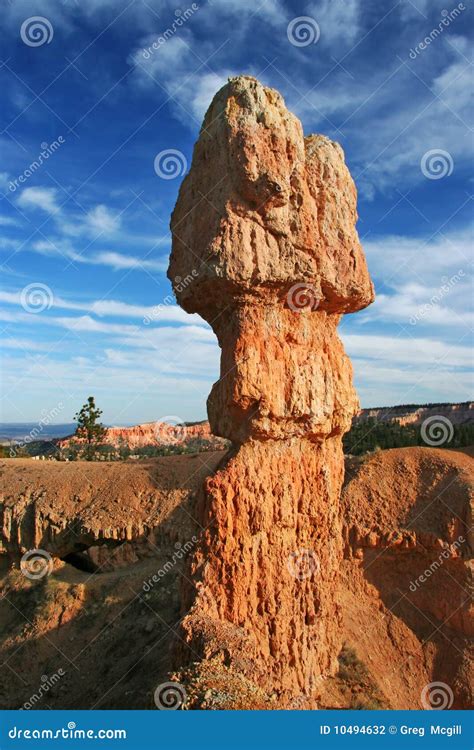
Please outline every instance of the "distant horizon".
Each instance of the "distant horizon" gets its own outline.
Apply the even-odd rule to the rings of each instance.
[[[457,406],[474,403],[474,398],[462,401],[427,402],[423,403],[386,404],[379,406],[360,407],[361,411],[405,408],[430,408],[448,406]],[[103,420],[102,423],[105,427],[110,428],[114,427],[118,428],[125,427],[131,427],[140,425],[153,424],[157,422],[169,422],[174,419],[176,424],[194,424],[208,421],[208,417],[201,419],[183,419],[178,422],[177,418],[171,416],[143,421],[137,421],[118,423],[109,423]],[[11,421],[2,420],[0,423],[0,432],[4,426],[14,426],[35,425],[41,423],[41,420]],[[60,427],[73,426],[77,422],[72,421],[68,422],[49,422],[46,427]]]

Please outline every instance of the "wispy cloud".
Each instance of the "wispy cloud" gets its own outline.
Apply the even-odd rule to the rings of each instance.
[[[112,316],[116,317],[148,319],[152,324],[171,323],[177,323],[187,325],[208,327],[201,317],[196,314],[189,314],[175,304],[170,304],[168,298],[157,300],[156,306],[146,306],[130,304],[125,302],[111,299],[93,300],[86,302],[65,298],[54,295],[52,308],[91,313],[100,317]],[[21,309],[22,298],[20,289],[16,291],[0,291],[0,302],[17,305]],[[24,314],[20,311],[18,320],[31,320],[31,316]],[[47,323],[51,319],[37,316],[36,320]],[[77,318],[63,319],[71,326]],[[117,332],[123,334],[125,331],[121,323],[117,328]]]
[[[169,39],[159,50],[159,54],[154,54],[147,58],[143,55],[143,51],[155,41],[155,36],[143,37],[142,44],[129,56],[129,61],[135,68],[135,82],[146,90],[155,91],[159,89],[165,90],[176,115],[182,122],[195,130],[199,127],[205,113],[216,91],[224,85],[229,77],[236,74],[228,68],[210,70],[208,65],[200,63],[193,52],[194,38],[189,30],[185,29],[179,34]],[[204,61],[214,52],[212,44],[205,44],[200,47],[200,58]]]
[[[40,187],[27,187],[22,192],[18,198],[17,203],[20,207],[28,209],[39,209],[49,214],[55,214],[59,212],[58,197],[58,192],[56,188]]]
[[[105,205],[101,204],[96,206],[87,213],[86,220],[87,225],[94,234],[100,233],[108,235],[116,232],[120,228],[121,222],[120,216],[111,212]]]

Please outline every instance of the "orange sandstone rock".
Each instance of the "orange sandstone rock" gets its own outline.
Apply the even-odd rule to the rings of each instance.
[[[356,230],[356,191],[339,146],[321,135],[304,138],[300,122],[286,108],[280,95],[248,77],[237,77],[217,93],[205,117],[188,176],[184,179],[172,218],[173,246],[169,271],[171,281],[195,271],[193,284],[176,287],[177,300],[188,312],[198,312],[212,325],[222,350],[221,375],[207,402],[212,433],[233,440],[234,450],[223,468],[207,480],[196,511],[204,530],[190,570],[197,588],[185,591],[183,605],[190,608],[182,627],[191,653],[207,657],[219,654],[264,686],[289,695],[334,672],[340,641],[336,587],[342,550],[339,498],[343,476],[342,437],[359,405],[352,384],[352,371],[336,331],[342,313],[358,311],[373,300],[373,290]]]

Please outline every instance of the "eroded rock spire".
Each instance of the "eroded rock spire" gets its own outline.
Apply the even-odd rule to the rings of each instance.
[[[169,273],[172,282],[193,272],[194,282],[176,287],[177,300],[187,312],[197,312],[212,325],[222,350],[220,376],[207,401],[212,432],[232,440],[235,448],[221,470],[208,479],[196,511],[204,531],[190,570],[197,590],[187,592],[185,605],[191,607],[182,627],[192,651],[206,657],[218,655],[264,687],[289,695],[310,690],[321,676],[334,671],[339,648],[337,581],[342,549],[339,502],[343,473],[342,435],[348,429],[358,404],[352,384],[352,369],[336,331],[342,313],[359,311],[373,300],[373,290],[356,230],[356,191],[339,145],[318,134],[304,138],[300,121],[287,110],[281,95],[247,76],[231,79],[216,95],[204,119],[189,173],[183,182],[171,222],[173,242]]]

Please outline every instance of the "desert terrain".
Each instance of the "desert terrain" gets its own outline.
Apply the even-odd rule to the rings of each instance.
[[[279,692],[265,692],[244,674],[212,658],[203,670],[192,665],[180,671],[173,654],[182,615],[179,593],[183,584],[189,585],[186,564],[201,530],[195,519],[196,495],[204,479],[225,460],[226,453],[217,452],[120,463],[39,463],[5,458],[0,464],[3,507],[1,605],[3,678],[0,698],[3,708],[21,708],[48,678],[62,670],[65,674],[35,702],[35,708],[154,708],[154,689],[179,671],[179,682],[186,688],[189,708],[281,708]],[[344,556],[337,599],[343,641],[337,673],[295,694],[283,704],[287,708],[420,708],[423,686],[438,680],[451,686],[455,696],[452,708],[468,708],[472,703],[470,648],[473,615],[469,608],[472,493],[474,465],[469,453],[423,448],[408,448],[380,452],[348,467],[342,501]],[[51,570],[36,581],[20,573],[20,556],[36,547],[51,554]],[[417,579],[428,570],[424,583]],[[460,536],[467,540],[457,547]]]

